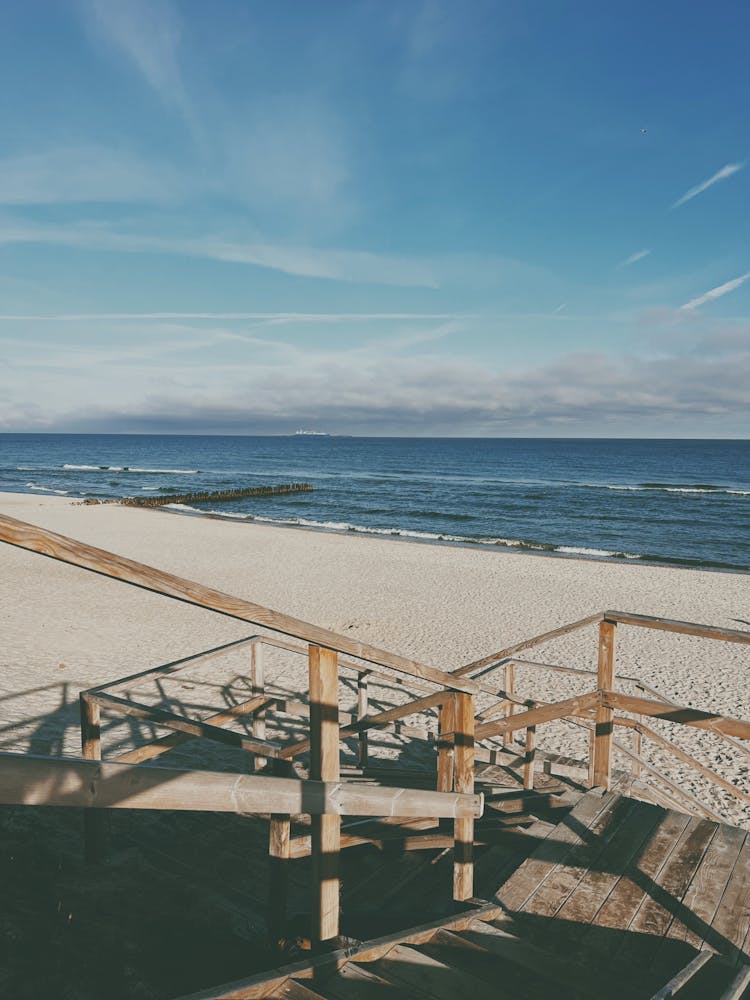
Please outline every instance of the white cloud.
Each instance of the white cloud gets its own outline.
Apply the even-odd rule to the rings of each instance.
[[[621,262],[618,266],[621,267],[625,267],[633,264],[649,255],[652,252],[648,249],[643,249],[632,254]]]
[[[328,249],[268,242],[237,243],[213,236],[174,238],[121,232],[109,228],[106,224],[78,223],[62,226],[40,226],[26,222],[9,222],[4,225],[0,219],[0,244],[38,243],[65,246],[88,250],[163,253],[257,266],[296,276],[327,279],[353,283],[436,288],[439,284],[430,263],[414,259],[365,251]]]
[[[715,288],[685,303],[681,308],[683,310],[693,310],[709,302],[720,298],[738,288],[750,279],[750,271]]]
[[[732,176],[741,170],[746,165],[743,163],[728,164],[723,167],[708,179],[691,188],[680,198],[672,205],[672,209],[678,207],[700,194],[718,182]]]
[[[175,107],[190,121],[192,116],[178,57],[181,28],[178,13],[170,0],[81,0],[79,5],[86,25],[95,40],[101,40],[122,54],[166,105]]]
[[[156,201],[173,198],[185,188],[177,172],[165,166],[147,163],[128,151],[111,149],[94,145],[85,145],[48,150],[44,152],[10,157],[0,160],[0,204],[37,204]]]

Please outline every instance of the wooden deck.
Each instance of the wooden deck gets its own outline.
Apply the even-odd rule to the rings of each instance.
[[[526,856],[513,858],[513,835],[489,848],[477,863],[484,889],[496,874],[494,899],[474,902],[477,908],[341,952],[194,995],[190,1000],[213,1000],[220,997],[271,997],[289,1000],[345,1000],[414,997],[451,1000],[470,994],[474,998],[659,998],[677,995],[683,1000],[735,1000],[750,996],[750,835],[744,831],[609,792],[594,790],[579,795],[576,805],[554,827],[542,821],[525,830]]]

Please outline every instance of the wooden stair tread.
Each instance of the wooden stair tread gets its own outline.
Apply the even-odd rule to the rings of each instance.
[[[377,975],[425,992],[436,1000],[455,1000],[457,996],[469,989],[473,1000],[496,1000],[503,995],[482,981],[452,966],[433,958],[422,951],[418,946],[396,945],[383,957],[372,963],[372,969]]]

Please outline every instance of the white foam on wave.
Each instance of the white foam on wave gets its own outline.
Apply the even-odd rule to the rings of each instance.
[[[200,470],[192,469],[179,469],[157,468],[129,467],[124,467],[124,470],[132,473],[149,473],[168,474],[189,475],[198,474]]]
[[[199,470],[190,469],[152,468],[125,466],[97,465],[77,464],[67,463],[62,466],[63,470],[74,471],[129,472],[129,473],[162,474],[170,474],[189,475],[198,474]]]
[[[40,491],[47,492],[59,495],[68,495],[68,491],[66,490],[55,489],[37,485],[33,483],[27,483],[26,488],[35,490]]]

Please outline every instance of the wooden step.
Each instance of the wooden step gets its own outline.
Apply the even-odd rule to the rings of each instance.
[[[377,975],[409,989],[421,991],[436,1000],[456,1000],[469,994],[473,1000],[500,1000],[509,994],[455,967],[428,955],[418,946],[396,945],[383,957],[365,968]]]

